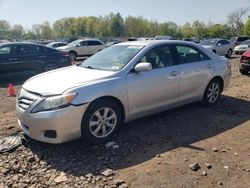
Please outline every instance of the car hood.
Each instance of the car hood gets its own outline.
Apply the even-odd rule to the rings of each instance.
[[[250,57],[250,50],[247,51],[243,54],[243,56]]]
[[[248,45],[239,45],[234,48],[236,49],[248,49],[249,48]]]
[[[100,80],[110,78],[113,74],[114,76],[115,72],[90,69],[77,66],[71,66],[69,67],[63,68],[41,74],[33,77],[26,81],[23,86],[24,89],[29,91],[35,93],[45,96],[52,95],[57,95],[61,94],[67,90],[71,88],[87,84],[91,82],[96,82]]]

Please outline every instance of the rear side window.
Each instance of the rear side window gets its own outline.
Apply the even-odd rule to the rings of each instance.
[[[18,54],[21,56],[29,56],[38,55],[42,53],[42,49],[41,49],[42,47],[34,45],[19,45],[19,49]]]
[[[103,45],[101,42],[97,41],[87,41],[88,46],[92,46]]]
[[[11,46],[3,46],[5,47],[1,47],[0,50],[0,55],[7,55],[11,54]]]
[[[199,50],[195,48],[188,46],[177,45],[176,48],[178,55],[180,65],[181,64],[197,62],[202,61],[209,60],[209,57],[203,53]]]

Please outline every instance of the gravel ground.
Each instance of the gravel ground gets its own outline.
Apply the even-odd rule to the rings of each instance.
[[[250,188],[250,182],[250,90],[249,77],[240,75],[238,69],[239,57],[231,57],[233,75],[229,88],[224,92],[220,101],[217,105],[208,108],[196,103],[141,119],[124,125],[114,140],[115,145],[109,147],[97,145],[91,145],[81,140],[77,140],[66,144],[54,145],[47,144],[28,139],[16,150],[10,153],[0,154],[0,187],[103,187],[107,188],[116,187],[123,188],[128,187],[139,188],[137,187],[150,188],[169,187],[184,188],[203,187]],[[7,96],[7,85],[2,83],[0,87],[0,138],[17,133],[22,134],[17,124],[15,108],[15,98]],[[20,90],[20,82],[15,85],[16,90]]]

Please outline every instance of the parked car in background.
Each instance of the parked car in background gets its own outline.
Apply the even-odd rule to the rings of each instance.
[[[54,48],[63,47],[61,46],[65,46],[68,44],[65,42],[50,42],[52,43],[48,43],[46,46]]]
[[[244,75],[248,75],[250,71],[250,50],[247,51],[241,56],[239,69],[240,73]]]
[[[239,45],[234,48],[234,52],[235,54],[239,54],[242,55],[242,54],[250,49],[250,40],[246,40]]]
[[[42,45],[29,43],[23,43],[8,43],[0,44],[0,76],[16,75],[19,74],[21,75],[25,74],[34,75],[46,71],[52,70],[57,68],[66,66],[71,65],[71,61],[67,52],[62,52]]]
[[[233,53],[233,45],[229,40],[223,39],[210,39],[200,42],[200,46],[201,44],[203,47],[208,49],[219,55],[224,55],[229,58],[230,58]]]
[[[56,48],[59,50],[65,50],[69,52],[69,55],[72,60],[74,60],[78,57],[90,56],[105,48],[105,44],[101,41],[98,39],[81,39],[74,41],[66,45],[66,46]]]
[[[239,45],[246,40],[250,39],[250,37],[244,36],[241,36],[237,37],[232,37],[230,40],[232,44],[233,42],[233,45],[234,47]]]
[[[171,36],[155,36],[155,38],[153,39],[158,40],[173,40],[173,37]]]
[[[123,41],[117,40],[112,41],[105,44],[107,45],[104,46],[109,47],[122,42]]]
[[[18,113],[18,121],[25,134],[34,139],[50,143],[59,143],[82,137],[92,143],[105,143],[113,137],[123,123],[131,121],[135,119],[194,102],[201,101],[207,105],[212,105],[218,102],[221,93],[228,85],[231,73],[230,62],[225,57],[221,57],[206,49],[197,44],[183,41],[154,40],[152,41],[139,41],[120,43],[105,49],[91,57],[81,64],[39,75],[25,82],[18,97],[17,111]],[[64,79],[66,74],[68,79]]]

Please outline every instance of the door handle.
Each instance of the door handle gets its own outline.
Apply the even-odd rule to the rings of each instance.
[[[169,74],[172,76],[174,76],[178,75],[179,72],[177,71],[173,71]]]
[[[39,56],[39,58],[46,58],[46,56]]]
[[[18,60],[18,58],[9,58],[9,61],[14,61]]]
[[[212,65],[211,64],[207,64],[207,68],[211,69],[212,67]]]

